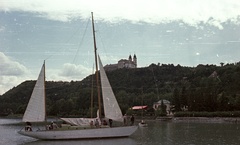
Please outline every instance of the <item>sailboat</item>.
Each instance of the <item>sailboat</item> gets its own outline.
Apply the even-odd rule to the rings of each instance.
[[[69,118],[64,118],[72,124],[79,125],[73,128],[71,127],[49,130],[45,129],[41,130],[31,131],[20,130],[18,133],[22,135],[44,140],[56,140],[79,139],[83,139],[104,138],[112,138],[127,137],[133,134],[138,128],[138,126],[123,126],[113,127],[105,126],[95,127],[90,127],[90,121],[96,121],[96,119],[102,120],[103,118],[101,115],[101,102],[100,98],[104,99],[103,100],[105,119],[110,119],[114,121],[118,121],[123,122],[123,116],[120,108],[111,87],[99,56],[97,56],[96,50],[96,45],[94,25],[93,14],[92,12],[92,22],[94,43],[95,59],[96,63],[97,61],[97,57],[99,62],[101,83],[102,93],[102,97],[100,97],[100,85],[97,86],[98,90],[99,113],[98,118],[77,118],[73,119]],[[30,99],[22,120],[24,122],[46,122],[46,108],[45,77],[45,62],[44,62]],[[97,85],[98,83],[98,76],[96,72]],[[96,64],[96,70],[98,70],[98,62]],[[80,124],[83,127],[79,127]]]

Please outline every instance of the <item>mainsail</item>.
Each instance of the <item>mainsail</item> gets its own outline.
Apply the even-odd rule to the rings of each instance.
[[[34,88],[30,99],[26,110],[25,112],[22,120],[25,122],[41,122],[45,121],[46,117],[45,100],[45,62],[42,67],[36,83]]]
[[[100,57],[98,55],[99,61],[100,73],[101,83],[102,91],[102,95],[104,110],[105,117],[113,120],[123,122],[123,116],[120,108],[113,92],[108,79],[103,67]]]

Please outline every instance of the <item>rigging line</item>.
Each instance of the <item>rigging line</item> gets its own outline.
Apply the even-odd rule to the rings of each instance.
[[[101,33],[98,33],[100,38],[101,43],[103,47],[103,49],[106,55],[106,51],[104,43],[102,37]]]
[[[106,50],[105,43],[103,42],[103,38],[101,34],[101,31],[98,30],[97,32],[99,33],[97,33],[98,35],[96,36],[100,38],[101,45],[102,43],[103,50],[105,54],[106,57],[110,58]],[[96,25],[97,27],[99,26],[97,25]]]
[[[70,43],[70,41],[73,37],[74,35],[75,37],[76,33],[80,31],[80,27],[75,31],[74,32],[70,37],[66,39],[67,40],[62,43],[65,44],[67,44],[69,41]],[[58,50],[58,54],[60,52],[61,53],[65,53],[66,52],[66,48],[65,47],[61,47],[59,51]],[[49,59],[53,56],[55,55],[53,54],[51,55],[46,59]],[[66,45],[64,45],[64,46],[65,46]]]
[[[90,20],[89,18],[83,34],[82,38],[80,42],[76,53],[75,54],[73,61],[73,64],[76,60],[77,54],[78,54],[81,47],[83,43],[83,41],[85,37],[88,27]]]
[[[76,31],[70,36],[66,42],[66,43],[70,41],[73,37],[74,36],[80,31],[80,27],[78,27],[77,31]]]

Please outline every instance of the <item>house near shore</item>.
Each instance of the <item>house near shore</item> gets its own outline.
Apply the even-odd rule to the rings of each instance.
[[[172,114],[171,108],[171,105],[170,101],[163,99],[161,100],[159,100],[159,101],[154,103],[153,105],[153,109],[156,110],[161,107],[162,102],[161,104],[162,100],[163,101],[163,103],[166,107],[167,116],[168,115]]]
[[[132,113],[136,115],[153,115],[152,111],[153,113],[153,108],[149,107],[146,105],[144,105],[140,106],[134,106],[128,109],[134,111]]]

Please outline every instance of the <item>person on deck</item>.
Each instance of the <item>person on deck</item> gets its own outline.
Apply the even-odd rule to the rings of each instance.
[[[30,122],[26,122],[25,131],[32,131],[32,124]]]
[[[127,124],[127,115],[125,114],[123,118],[124,120],[124,126],[128,125]]]
[[[111,119],[109,119],[109,126],[112,127],[113,120]]]
[[[52,121],[50,126],[52,130],[53,129],[57,129],[58,127],[56,123]]]
[[[98,119],[96,119],[95,124],[96,127],[99,128],[99,123]]]
[[[93,121],[90,122],[90,127],[93,128],[94,124],[93,126]]]
[[[106,120],[103,120],[103,125],[106,125],[104,126],[108,125]]]
[[[131,121],[131,125],[134,125],[134,121],[135,119],[133,115],[132,115],[130,119]]]

